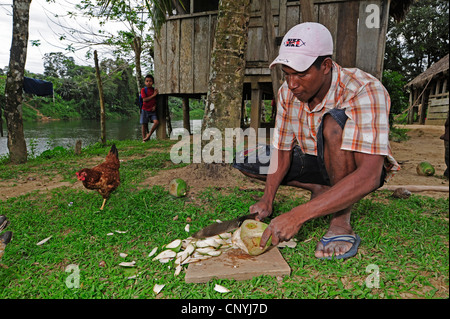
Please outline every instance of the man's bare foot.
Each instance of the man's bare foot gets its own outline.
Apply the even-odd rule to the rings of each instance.
[[[336,240],[325,244],[325,246],[320,240],[316,247],[315,253],[315,257],[320,258],[325,258],[333,256],[339,256],[344,254],[349,251],[353,247],[353,243],[345,241]],[[330,228],[324,237],[331,237],[339,235],[355,235],[352,230],[346,230],[342,228],[334,227],[330,227]]]

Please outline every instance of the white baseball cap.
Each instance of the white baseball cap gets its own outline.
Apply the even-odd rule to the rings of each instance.
[[[297,25],[290,29],[285,35],[280,46],[278,57],[268,66],[271,68],[276,64],[283,64],[299,72],[302,72],[307,70],[319,56],[333,55],[333,42],[331,34],[327,28],[320,23],[306,22]]]

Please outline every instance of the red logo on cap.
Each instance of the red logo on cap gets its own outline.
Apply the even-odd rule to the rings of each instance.
[[[287,47],[300,47],[306,45],[304,41],[300,39],[287,39],[284,45]]]

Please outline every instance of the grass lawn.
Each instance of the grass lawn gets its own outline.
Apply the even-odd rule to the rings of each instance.
[[[413,195],[407,199],[393,199],[390,192],[375,192],[354,205],[351,224],[362,239],[358,255],[345,261],[337,260],[325,261],[314,258],[314,250],[317,242],[327,229],[328,217],[317,219],[306,223],[297,235],[298,245],[294,248],[279,249],[291,268],[291,275],[281,278],[262,276],[247,281],[215,280],[201,284],[188,284],[184,282],[185,271],[175,278],[173,265],[154,261],[147,256],[154,247],[160,247],[175,239],[188,237],[185,228],[187,218],[191,218],[191,233],[207,225],[217,218],[226,219],[241,215],[263,194],[260,190],[242,191],[236,188],[206,189],[195,202],[186,198],[173,198],[162,186],[144,187],[138,185],[146,178],[162,169],[175,169],[180,166],[171,163],[169,153],[173,141],[151,141],[147,143],[132,141],[115,141],[120,153],[122,184],[112,195],[103,211],[98,211],[103,199],[95,192],[64,187],[42,192],[38,191],[0,201],[0,215],[6,215],[11,222],[7,230],[13,231],[13,239],[7,248],[0,267],[0,299],[80,298],[85,299],[211,299],[219,298],[268,299],[341,299],[365,298],[372,299],[449,298],[449,200]],[[67,181],[76,183],[75,174],[88,159],[104,157],[110,148],[94,145],[83,150],[83,155],[77,156],[70,151],[54,151],[30,160],[27,164],[14,166],[4,163],[0,165],[0,181],[13,181],[28,175],[62,176]],[[279,194],[274,207],[275,215],[302,203],[306,200]],[[123,268],[118,265],[123,261],[136,261],[135,268]],[[214,290],[215,283],[226,287],[232,291],[224,294]],[[157,296],[153,291],[154,284],[166,284]],[[47,242],[39,246],[35,243],[52,236]],[[119,257],[120,252],[128,254],[125,258]]]

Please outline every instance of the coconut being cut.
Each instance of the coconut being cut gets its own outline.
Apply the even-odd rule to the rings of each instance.
[[[242,249],[247,255],[256,256],[265,252],[271,246],[271,237],[267,243],[263,250],[259,246],[262,234],[268,225],[264,223],[254,220],[245,220],[242,224],[234,233],[228,232],[213,236],[200,239],[189,237],[183,240],[177,239],[163,246],[163,250],[151,260],[155,261],[158,260],[162,263],[167,263],[173,261],[176,267],[175,276],[179,275],[182,269],[180,266],[191,263],[194,263],[215,257],[219,257],[225,252],[232,249]],[[156,248],[148,255],[151,256],[156,253]]]
[[[263,249],[260,248],[261,236],[268,225],[258,221],[252,220],[245,220],[232,236],[232,249],[227,250],[218,256],[197,262],[190,263],[186,272],[185,279],[186,283],[203,283],[215,279],[249,280],[262,275],[275,276],[286,276],[290,274],[290,268],[277,247],[271,246],[271,237],[268,241]],[[202,252],[202,249],[195,249]]]
[[[240,248],[244,251],[250,255],[255,256],[259,255],[265,252],[270,247],[271,243],[271,236],[262,250],[260,246],[261,237],[268,225],[262,222],[255,220],[249,220],[244,221],[240,227],[234,233],[232,239],[233,244]]]

